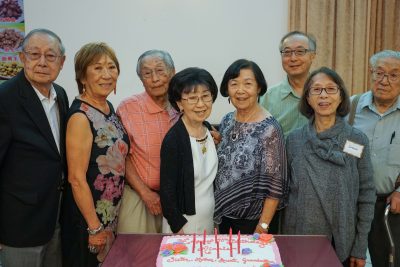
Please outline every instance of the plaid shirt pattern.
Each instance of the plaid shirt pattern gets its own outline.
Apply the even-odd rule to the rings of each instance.
[[[170,106],[168,109],[163,109],[157,105],[147,93],[143,93],[129,97],[122,102],[117,109],[117,113],[121,120],[128,134],[131,145],[128,157],[132,162],[141,180],[151,189],[158,191],[160,186],[160,151],[162,142],[166,134],[170,128],[179,118],[179,113]]]

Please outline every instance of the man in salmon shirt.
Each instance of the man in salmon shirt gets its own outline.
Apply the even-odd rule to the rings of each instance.
[[[119,217],[118,233],[160,233],[162,224],[162,213],[159,194],[160,178],[160,151],[163,138],[172,125],[179,119],[179,113],[169,104],[167,92],[170,80],[175,73],[174,63],[169,53],[161,50],[150,50],[140,56],[137,63],[137,73],[142,82],[145,89],[143,93],[131,96],[123,101],[118,107],[117,112],[130,138],[131,146],[126,163],[126,174],[127,184],[125,185]]]

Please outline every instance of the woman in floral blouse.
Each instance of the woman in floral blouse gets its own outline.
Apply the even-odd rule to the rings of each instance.
[[[228,97],[236,111],[226,114],[223,118],[219,129],[223,139],[218,146],[218,170],[214,184],[215,192],[215,207],[214,220],[219,226],[220,233],[227,234],[231,228],[233,233],[241,232],[245,234],[260,233],[276,233],[278,229],[274,227],[270,231],[269,227],[277,209],[284,207],[284,197],[287,190],[286,155],[281,127],[274,117],[258,103],[259,99],[267,90],[267,83],[261,70],[255,62],[244,59],[239,59],[231,64],[226,71],[222,80],[220,90],[222,96]]]
[[[129,147],[128,138],[110,102],[106,99],[111,92],[116,90],[116,84],[119,73],[119,64],[113,50],[104,43],[90,43],[83,46],[75,56],[75,65],[76,79],[80,95],[75,99],[70,108],[66,136],[66,146],[69,184],[65,193],[63,221],[63,238],[64,266],[98,266],[99,262],[102,262],[114,238],[118,212],[124,183],[125,167],[125,160]]]

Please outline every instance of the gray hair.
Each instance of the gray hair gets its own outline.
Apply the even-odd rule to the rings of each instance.
[[[382,50],[384,51],[380,51],[371,56],[369,61],[371,68],[375,69],[377,66],[378,59],[379,60],[385,58],[394,58],[398,60],[400,60],[400,53],[399,51],[387,50]]]
[[[316,40],[312,35],[299,31],[291,31],[282,37],[282,38],[279,45],[279,51],[282,51],[283,47],[283,44],[285,40],[286,39],[293,36],[298,35],[306,37],[308,40],[309,50],[312,51],[316,51],[317,46],[316,41]]]
[[[165,64],[167,68],[170,73],[174,71],[175,69],[174,63],[171,56],[168,52],[161,50],[149,50],[145,52],[138,58],[136,72],[140,79],[141,77],[141,70],[143,62],[146,58],[152,57],[156,57],[161,59]]]
[[[22,43],[22,48],[25,52],[25,49],[31,37],[37,34],[44,34],[49,36],[57,40],[60,52],[63,57],[65,54],[65,48],[59,36],[52,31],[47,29],[42,28],[38,28],[31,31],[24,37],[24,39]]]

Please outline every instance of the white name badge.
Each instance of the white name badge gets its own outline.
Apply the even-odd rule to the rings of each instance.
[[[358,157],[356,158],[361,158],[362,153],[364,148],[364,146],[353,142],[348,140],[347,140],[344,147],[343,152],[344,152],[353,156]]]

